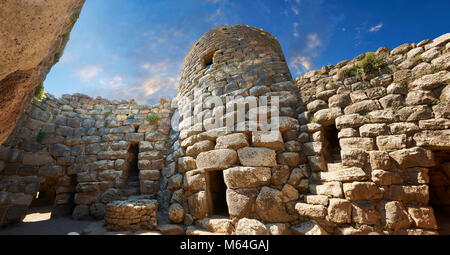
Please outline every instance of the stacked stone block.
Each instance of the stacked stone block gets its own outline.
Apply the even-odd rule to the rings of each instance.
[[[364,54],[351,61],[344,61],[334,66],[325,66],[320,70],[312,71],[296,79],[305,109],[298,117],[301,126],[298,141],[302,143],[302,150],[308,157],[308,163],[312,170],[308,194],[303,202],[296,204],[296,209],[301,216],[308,219],[298,226],[309,225],[317,227],[311,234],[366,234],[373,232],[388,234],[435,234],[438,227],[434,215],[433,208],[429,206],[429,169],[436,165],[435,153],[442,153],[448,158],[446,151],[450,150],[449,114],[450,68],[450,35],[446,34],[432,41],[427,40],[417,44],[404,44],[392,50],[381,48],[373,55],[382,60],[382,68],[359,75],[353,72],[346,76],[342,74],[364,59]],[[324,128],[334,124],[339,131],[340,158],[338,162],[329,162]]]
[[[105,226],[110,230],[142,230],[140,229],[152,230],[156,228],[157,224],[157,218],[158,204],[156,200],[148,199],[139,195],[138,197],[131,197],[126,200],[110,202],[106,205]]]

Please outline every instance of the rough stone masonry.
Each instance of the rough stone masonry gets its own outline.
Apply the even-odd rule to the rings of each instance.
[[[385,48],[309,72],[293,81],[278,40],[268,32],[245,25],[232,26],[220,26],[208,32],[193,44],[184,61],[177,97],[153,106],[138,105],[133,101],[113,101],[76,94],[57,99],[48,94],[42,102],[34,101],[22,116],[12,133],[0,148],[0,226],[20,221],[35,202],[37,193],[46,198],[53,207],[52,215],[70,214],[77,219],[92,217],[104,219],[109,229],[158,229],[164,234],[288,234],[311,235],[344,234],[438,234],[441,227],[435,216],[438,211],[450,216],[450,34],[418,43],[404,44],[392,50]],[[267,131],[259,120],[276,112],[280,115],[278,130]],[[230,129],[217,124],[226,119],[238,120],[238,116],[244,116],[243,123],[256,129]],[[262,96],[279,96],[277,104],[273,101],[257,109],[245,104],[250,98],[257,98],[259,104]],[[195,99],[195,92],[206,98],[213,96],[220,101],[207,107]],[[171,127],[171,117],[181,115],[178,128]],[[254,112],[259,119],[255,124],[251,117]],[[227,101],[228,96],[234,96],[237,100]],[[208,130],[204,126],[219,126]],[[244,108],[236,106],[244,101]]]

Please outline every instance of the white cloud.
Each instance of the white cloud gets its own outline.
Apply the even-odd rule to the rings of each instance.
[[[103,68],[99,65],[94,65],[90,66],[86,66],[80,69],[78,69],[76,73],[79,77],[82,82],[88,82],[93,78],[103,71]]]
[[[301,69],[305,70],[309,70],[311,67],[311,61],[310,57],[302,56],[301,55],[293,58],[290,63],[297,71],[300,71]]]
[[[299,13],[299,11],[296,7],[292,6],[291,9],[295,14],[296,15],[300,14]]]
[[[294,29],[293,36],[295,37],[299,37],[298,28],[299,24],[298,22],[294,22],[293,25]]]
[[[308,48],[312,49],[317,47],[321,45],[322,42],[321,41],[318,37],[319,36],[315,33],[311,34],[308,34],[307,37],[308,40],[307,44]]]
[[[383,26],[383,23],[381,23],[377,25],[370,28],[369,31],[370,32],[375,32],[379,31]]]

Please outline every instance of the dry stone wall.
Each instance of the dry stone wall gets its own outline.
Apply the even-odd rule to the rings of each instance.
[[[208,32],[193,44],[184,61],[177,97],[153,106],[138,105],[133,101],[113,101],[76,94],[57,99],[49,95],[41,102],[33,101],[7,141],[0,146],[0,225],[20,221],[30,208],[43,197],[49,200],[55,216],[69,212],[76,220],[87,217],[104,218],[109,229],[158,229],[164,234],[288,234],[311,235],[342,234],[438,234],[441,228],[435,216],[436,210],[450,213],[450,34],[417,43],[402,45],[392,50],[385,48],[309,72],[293,81],[277,39],[265,31],[244,25],[220,26]]]
[[[308,166],[311,171],[310,186],[303,202],[296,204],[296,208],[301,216],[309,219],[298,226],[309,224],[324,233],[337,234],[366,234],[370,232],[389,234],[436,234],[438,228],[433,209],[429,204],[430,194],[443,205],[448,205],[448,174],[448,163],[450,159],[450,71],[450,33],[431,41],[426,40],[416,44],[404,44],[392,50],[381,48],[374,53],[366,53],[350,61],[344,61],[336,65],[309,72],[295,80],[301,93],[304,110],[298,117],[301,126],[298,141],[302,143],[302,150],[308,158]],[[430,182],[430,173],[432,178],[439,179],[441,183]]]
[[[138,194],[154,194],[158,191],[160,172],[165,165],[166,143],[170,128],[170,101],[161,100],[160,105],[150,106],[137,105],[134,101],[111,101],[100,98],[93,99],[82,94],[65,95],[59,100],[48,94],[42,102],[33,101],[12,134],[0,149],[1,201],[0,217],[2,224],[19,220],[24,216],[37,192],[49,194],[51,202],[54,207],[52,214],[73,213],[73,218],[83,218],[87,216],[103,218],[105,214],[105,205],[109,202]]]

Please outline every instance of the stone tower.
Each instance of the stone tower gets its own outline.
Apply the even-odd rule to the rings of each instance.
[[[179,178],[183,177],[183,187],[179,190],[174,190],[174,194],[184,194],[183,207],[188,216],[191,215],[194,221],[218,215],[231,219],[252,218],[268,222],[288,222],[296,219],[293,202],[297,200],[300,192],[305,192],[307,187],[306,170],[297,168],[304,159],[299,152],[297,137],[298,123],[296,119],[298,99],[294,84],[279,43],[275,37],[263,30],[244,25],[220,26],[208,32],[195,42],[185,58],[178,90],[178,105],[183,121],[179,124],[181,146],[185,155],[178,159]],[[273,116],[277,117],[278,129],[269,131],[260,124],[261,120],[273,123]],[[239,123],[246,123],[244,130],[236,128]],[[227,127],[214,125],[223,120]],[[213,104],[206,103],[210,97],[214,97]],[[250,102],[256,102],[259,107],[255,108]],[[229,126],[229,120],[234,120],[233,125]],[[260,104],[267,99],[267,105]],[[257,119],[250,118],[257,115]]]

